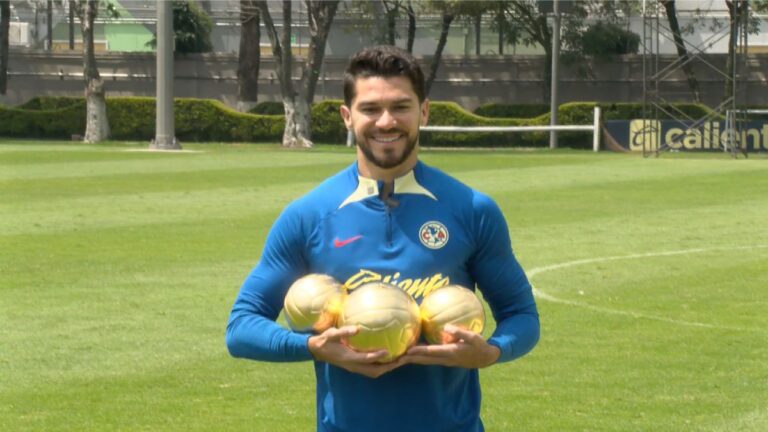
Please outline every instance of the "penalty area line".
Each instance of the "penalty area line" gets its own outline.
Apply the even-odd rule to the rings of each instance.
[[[693,327],[764,333],[759,329],[720,325],[691,321],[674,319],[662,316],[598,306],[583,302],[564,299],[551,295],[536,288],[532,282],[533,295],[539,298],[554,303],[583,308],[606,314],[625,316],[637,319],[648,319],[677,325]],[[707,248],[696,248],[673,251],[665,251],[626,255],[603,257],[575,260],[531,269],[528,273],[529,279],[546,272],[582,265],[621,260],[681,255],[721,251],[742,250],[768,249],[768,245],[754,245],[750,246],[721,247]]]

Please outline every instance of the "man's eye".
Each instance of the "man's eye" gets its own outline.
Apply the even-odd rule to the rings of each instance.
[[[375,114],[378,110],[377,108],[373,107],[364,107],[360,109],[361,112],[365,114]]]

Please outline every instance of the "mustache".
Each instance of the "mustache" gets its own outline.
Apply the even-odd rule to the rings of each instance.
[[[408,134],[405,130],[398,128],[391,128],[386,130],[382,129],[376,129],[368,132],[367,135],[382,134],[384,134],[396,132],[407,135]]]

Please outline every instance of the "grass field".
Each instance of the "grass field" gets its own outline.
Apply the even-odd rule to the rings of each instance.
[[[196,430],[307,431],[314,428],[314,381],[311,363],[271,364],[230,359],[222,342],[226,321],[239,285],[258,258],[267,230],[283,206],[353,160],[351,150],[325,147],[309,151],[285,151],[273,146],[229,145],[185,145],[193,153],[152,153],[139,151],[145,144],[86,145],[1,141],[0,156],[0,431]],[[488,431],[768,431],[768,159],[762,155],[738,161],[719,154],[691,156],[668,154],[646,160],[636,155],[566,151],[429,151],[422,158],[496,198],[508,220],[516,253],[535,286],[542,322],[542,339],[534,352],[521,360],[483,370],[483,415]]]

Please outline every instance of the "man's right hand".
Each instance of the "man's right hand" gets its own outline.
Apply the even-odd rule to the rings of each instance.
[[[354,373],[358,373],[371,378],[377,378],[402,364],[396,361],[386,363],[377,363],[388,355],[386,349],[373,352],[357,352],[346,345],[341,341],[358,333],[358,328],[352,325],[340,328],[330,328],[319,335],[311,336],[308,341],[308,347],[315,360],[326,362],[342,368]]]

